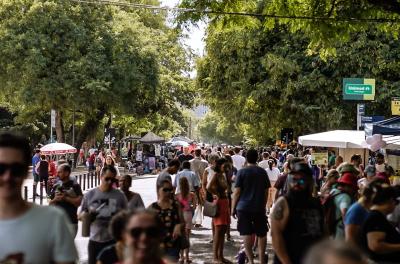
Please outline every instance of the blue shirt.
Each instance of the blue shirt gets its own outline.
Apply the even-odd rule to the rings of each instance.
[[[35,173],[35,169],[36,165],[40,160],[40,156],[35,154],[32,158],[32,164],[33,170]]]
[[[345,225],[349,225],[352,224],[361,226],[364,223],[368,216],[368,212],[361,204],[357,202],[352,205],[346,213],[345,218]]]
[[[175,177],[174,181],[173,186],[176,187],[176,193],[180,193],[179,182],[180,178],[185,177],[186,177],[189,183],[190,191],[195,191],[195,188],[199,187],[200,185],[199,179],[193,171],[187,169],[183,169],[185,170],[180,171]]]
[[[237,173],[235,187],[240,189],[240,195],[238,203],[237,202],[236,210],[250,212],[265,212],[266,190],[271,186],[268,176],[267,172],[262,168],[257,166],[250,166],[240,169]]]

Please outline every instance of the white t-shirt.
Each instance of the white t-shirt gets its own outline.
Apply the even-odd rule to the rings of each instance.
[[[234,167],[238,170],[240,170],[244,165],[246,161],[246,160],[243,156],[235,154],[235,155],[232,156],[233,164]]]
[[[261,161],[260,161],[258,165],[262,168],[265,169],[269,168],[268,160],[263,160]]]
[[[32,205],[32,207],[25,213],[17,218],[8,220],[0,220],[0,232],[1,236],[0,249],[0,263],[33,264],[49,264],[53,262],[73,262],[78,259],[73,236],[67,221],[68,217],[62,210],[56,207],[50,206],[45,207],[36,205]]]
[[[215,174],[215,172],[212,167],[207,167],[206,170],[208,172],[207,177],[207,183],[206,188],[209,188],[209,186]]]
[[[280,174],[280,170],[274,167],[274,169],[273,167],[271,171],[268,167],[266,170],[267,173],[269,178],[270,182],[276,182]]]

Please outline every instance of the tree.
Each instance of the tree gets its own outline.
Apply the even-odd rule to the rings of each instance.
[[[336,44],[337,55],[324,60],[316,53],[307,53],[308,38],[300,33],[291,33],[284,27],[266,31],[262,28],[252,30],[239,28],[235,30],[211,26],[207,36],[206,56],[198,61],[198,71],[197,84],[205,101],[209,103],[214,115],[214,119],[241,128],[229,130],[233,132],[238,131],[246,141],[261,144],[271,142],[278,137],[280,129],[286,127],[294,128],[297,135],[334,129],[351,129],[355,127],[356,103],[343,101],[341,83],[343,77],[372,77],[377,79],[377,95],[375,101],[367,104],[367,114],[383,115],[390,116],[390,98],[399,93],[397,72],[400,66],[398,62],[400,43],[384,34],[372,31],[365,33],[354,34],[349,44]]]
[[[207,9],[219,12],[237,12],[255,14],[260,16],[249,17],[203,13],[185,13],[177,17],[181,23],[191,22],[194,23],[202,19],[206,19],[214,23],[219,23],[227,26],[236,27],[257,27],[260,22],[267,29],[271,29],[284,25],[293,33],[300,31],[308,37],[309,41],[309,48],[320,52],[323,57],[334,54],[334,46],[338,41],[343,42],[349,41],[352,34],[365,31],[375,28],[381,32],[389,34],[396,38],[398,38],[400,13],[400,3],[396,0],[359,0],[349,1],[327,0],[289,0],[285,1],[277,0],[269,0],[257,1],[253,0],[245,1],[237,0],[233,1],[227,0],[217,1],[183,0],[180,7],[192,8],[203,10]]]
[[[78,111],[82,124],[79,130],[77,142],[78,147],[89,137],[95,135],[104,118],[111,113],[125,114],[138,118],[146,118],[160,112],[166,116],[179,111],[179,106],[190,106],[193,98],[190,82],[182,73],[186,70],[189,56],[178,43],[180,32],[165,27],[162,13],[151,20],[144,13],[141,17],[137,12],[118,7],[80,4],[65,0],[42,1],[38,0],[5,0],[0,3],[0,74],[0,91],[15,105],[31,106],[47,112],[51,109],[56,109],[58,116],[59,140],[63,142],[62,129],[65,117],[71,118],[73,109]],[[16,107],[18,111],[26,110]]]

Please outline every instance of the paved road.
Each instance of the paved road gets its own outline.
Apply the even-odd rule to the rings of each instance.
[[[194,264],[201,264],[212,263],[212,246],[209,242],[211,239],[211,223],[210,218],[206,217],[203,223],[203,227],[199,229],[194,229],[192,232],[191,244],[192,246],[190,252]],[[157,175],[146,175],[142,176],[134,176],[131,190],[140,193],[146,206],[155,201],[156,201],[156,179]],[[240,238],[236,228],[236,223],[234,220],[231,225],[232,229],[231,234],[235,242],[227,242],[224,250],[226,258],[236,264],[235,256],[240,248]],[[87,263],[87,250],[88,238],[82,238],[79,226],[78,234],[75,240],[79,255],[81,264]],[[26,183],[29,185],[33,181],[28,179]],[[268,237],[269,242],[272,241]]]

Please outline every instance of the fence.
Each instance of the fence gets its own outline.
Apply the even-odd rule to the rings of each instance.
[[[88,172],[90,173],[85,173],[73,176],[77,182],[81,187],[82,191],[88,190],[96,187],[101,184],[100,183],[100,177],[94,172]],[[43,205],[44,196],[43,198],[44,189],[44,184],[40,182],[39,187],[39,196],[37,197],[34,192],[34,189],[32,189],[32,199],[34,203],[37,203],[37,199],[39,203],[41,205]],[[28,198],[28,186],[24,186],[24,198],[27,202]]]

